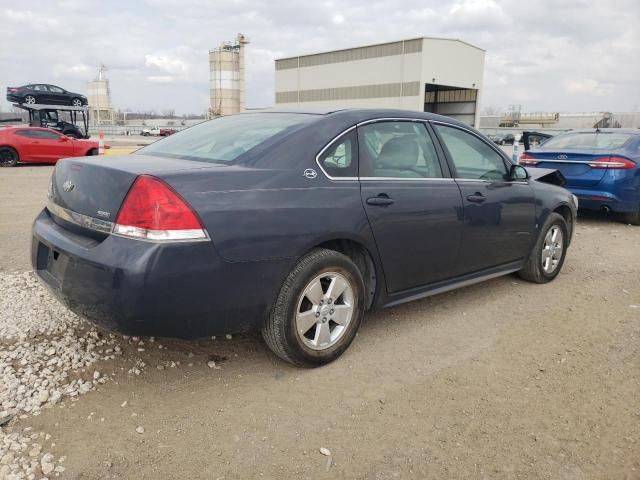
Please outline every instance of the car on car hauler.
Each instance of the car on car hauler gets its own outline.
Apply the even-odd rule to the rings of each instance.
[[[344,110],[321,113],[263,112],[225,116],[189,128],[125,156],[62,160],[54,171],[47,205],[33,224],[32,264],[39,277],[68,308],[106,327],[130,333],[187,337],[260,330],[266,342],[278,356],[297,365],[316,366],[336,359],[352,342],[366,309],[395,305],[517,271],[527,280],[544,283],[554,279],[561,270],[572,235],[578,201],[562,185],[562,176],[552,170],[532,169],[531,173],[511,160],[486,137],[461,122],[438,115],[397,110]]]

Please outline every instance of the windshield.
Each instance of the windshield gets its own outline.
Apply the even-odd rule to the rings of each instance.
[[[632,134],[613,132],[576,132],[559,135],[548,140],[540,147],[545,150],[552,149],[581,149],[590,150],[599,149],[608,150],[621,148],[632,138]]]
[[[251,114],[231,115],[204,122],[138,150],[136,153],[146,155],[154,155],[216,163],[233,164],[242,155],[270,139],[280,134],[284,134],[296,126],[310,121],[318,117],[314,115],[285,113],[257,113]]]

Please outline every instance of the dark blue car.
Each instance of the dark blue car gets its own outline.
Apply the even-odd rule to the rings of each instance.
[[[566,179],[568,188],[579,198],[580,208],[595,210],[622,213],[624,221],[634,225],[640,225],[640,130],[616,129],[597,129],[571,131],[551,138],[537,148],[526,151],[519,160],[522,165],[558,169]]]
[[[535,169],[535,175],[512,163],[498,147],[477,131],[455,120],[431,114],[390,110],[348,110],[323,113],[258,112],[224,117],[197,125],[146,147],[131,155],[62,160],[54,171],[47,205],[33,224],[32,263],[40,278],[67,307],[106,327],[130,333],[187,337],[260,330],[268,346],[280,357],[297,365],[314,366],[334,360],[350,345],[367,309],[395,305],[514,272],[538,284],[553,280],[561,270],[572,235],[578,200],[562,187],[563,177],[553,170]]]

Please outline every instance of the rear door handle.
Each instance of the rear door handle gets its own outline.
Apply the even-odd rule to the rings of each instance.
[[[377,206],[383,206],[390,205],[394,203],[394,199],[390,198],[385,194],[381,194],[375,197],[371,197],[366,200],[367,204]]]
[[[467,196],[467,200],[470,202],[477,203],[483,203],[486,199],[486,197],[482,194],[478,192],[475,193],[475,194]]]

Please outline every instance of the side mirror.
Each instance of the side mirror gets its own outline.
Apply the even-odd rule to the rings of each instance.
[[[509,173],[509,178],[511,181],[524,180],[528,179],[529,177],[528,173],[526,169],[520,165],[516,164],[511,166]]]

